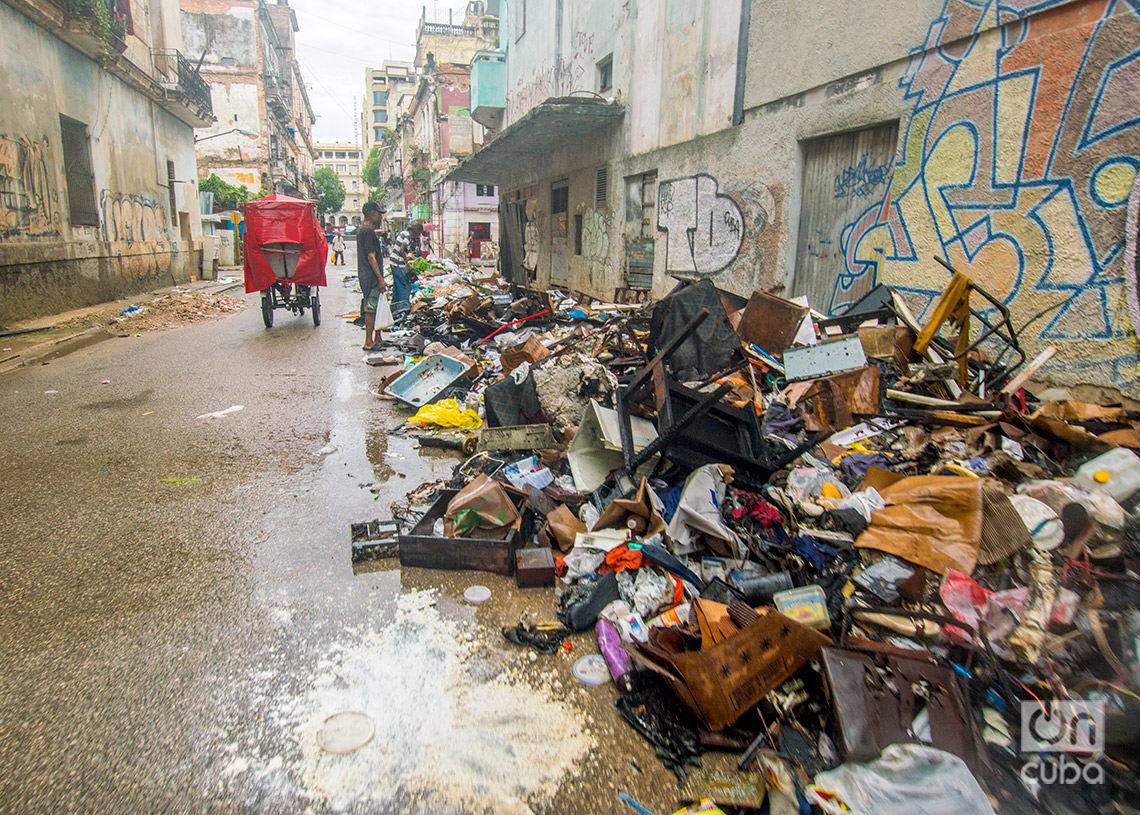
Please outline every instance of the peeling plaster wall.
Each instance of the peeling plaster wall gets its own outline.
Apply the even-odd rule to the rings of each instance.
[[[7,6],[0,4],[0,117],[0,324],[88,305],[174,281],[187,281],[195,270],[192,246],[179,235],[178,212],[186,212],[192,241],[201,238],[192,130],[133,89]],[[71,225],[61,138],[60,113],[86,124],[90,138],[98,227]],[[166,160],[175,164],[175,187],[175,213],[171,212]]]

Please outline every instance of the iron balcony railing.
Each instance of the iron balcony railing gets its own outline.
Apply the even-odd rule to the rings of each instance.
[[[201,77],[196,67],[180,52],[174,49],[151,49],[156,70],[166,77],[164,84],[167,92],[183,97],[188,101],[198,106],[205,112],[212,116],[212,99],[209,83]]]

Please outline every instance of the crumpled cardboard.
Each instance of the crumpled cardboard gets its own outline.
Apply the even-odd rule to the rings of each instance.
[[[448,505],[444,517],[444,533],[446,537],[463,537],[471,535],[475,530],[500,530],[520,527],[522,517],[501,484],[492,480],[485,474],[481,474],[457,494]]]
[[[594,530],[613,528],[630,528],[626,525],[630,514],[644,519],[647,528],[642,532],[635,532],[633,537],[645,539],[650,538],[657,534],[665,532],[666,526],[664,521],[655,509],[647,479],[643,477],[635,497],[631,499],[615,499],[606,508],[595,525]]]
[[[544,544],[556,547],[563,553],[567,552],[573,547],[577,533],[587,533],[587,527],[566,505],[560,505],[546,516],[546,524],[540,532],[540,539]]]
[[[500,356],[500,362],[505,373],[509,373],[524,362],[535,363],[550,356],[550,352],[537,337],[531,336],[525,341],[503,351]]]
[[[721,516],[720,507],[726,492],[726,484],[731,483],[733,469],[726,465],[709,464],[700,467],[693,471],[685,481],[677,509],[666,530],[666,534],[673,543],[672,553],[679,556],[699,550],[702,538],[716,554],[737,558],[741,558],[741,545],[735,533],[726,526]]]
[[[684,703],[694,711],[711,731],[719,731],[734,723],[770,691],[783,683],[798,669],[817,656],[822,646],[831,642],[826,636],[771,609],[758,609],[759,621],[735,632],[711,646],[696,642],[692,633],[678,628],[652,629],[648,643],[638,646],[639,659],[662,677]]]
[[[982,534],[984,480],[975,478],[944,476],[916,476],[904,478],[878,490],[887,506],[872,513],[870,525],[855,542],[856,547],[883,551],[941,574],[952,568],[969,575],[976,565]]]

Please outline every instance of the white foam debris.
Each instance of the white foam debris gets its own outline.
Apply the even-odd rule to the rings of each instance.
[[[531,812],[527,803],[550,798],[562,780],[596,745],[579,713],[543,688],[535,688],[523,675],[488,665],[462,633],[458,622],[440,616],[434,590],[403,594],[396,603],[395,619],[378,629],[344,631],[317,662],[316,672],[294,693],[282,690],[268,700],[272,719],[297,748],[284,758],[263,759],[252,775],[279,790],[290,789],[339,811],[413,800],[435,812]],[[323,752],[316,737],[327,717],[344,710],[362,711],[375,721],[375,736],[366,746],[346,756]],[[262,693],[274,694],[274,683],[264,683]]]

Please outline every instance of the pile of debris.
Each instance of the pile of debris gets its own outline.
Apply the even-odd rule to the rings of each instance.
[[[605,303],[556,291],[532,293],[447,267],[423,279],[408,321],[374,362],[397,365],[379,392],[416,410],[401,432],[467,453],[449,484],[424,485],[375,530],[355,529],[353,559],[398,556],[402,565],[516,574],[519,587],[562,585],[557,625],[511,627],[506,639],[548,655],[580,631],[597,637],[597,651],[574,666],[583,682],[612,678],[623,692],[616,708],[677,774],[692,811],[753,811],[767,798],[770,812],[1067,812],[1121,811],[1140,805],[1140,694],[1140,520],[1133,514],[1140,492],[1140,414],[1116,407],[1040,399],[1028,382],[1050,353],[1028,362],[1002,306],[957,273],[925,324],[918,324],[899,294],[880,286],[838,318],[824,319],[805,304],[758,292],[745,300],[703,281],[682,284],[658,303]],[[738,775],[699,769],[705,750],[738,751]]]
[[[173,328],[227,315],[244,308],[246,303],[221,294],[198,291],[176,291],[156,297],[149,305],[131,307],[124,309],[112,324],[125,332],[135,332]]]

